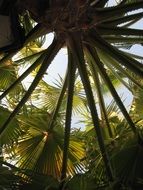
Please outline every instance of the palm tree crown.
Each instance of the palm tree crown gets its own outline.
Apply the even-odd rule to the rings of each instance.
[[[0,48],[1,55],[0,66],[0,70],[2,74],[0,78],[1,93],[0,96],[1,103],[0,112],[5,116],[1,118],[0,131],[0,145],[4,153],[10,155],[14,161],[20,177],[24,175],[24,179],[28,181],[33,180],[33,175],[50,175],[58,180],[60,190],[68,188],[72,190],[71,184],[78,179],[81,181],[87,177],[91,183],[89,176],[93,172],[95,181],[101,184],[106,181],[109,185],[118,178],[123,182],[134,178],[124,175],[121,170],[117,170],[117,158],[125,154],[122,148],[127,146],[127,151],[134,155],[136,150],[141,151],[140,158],[143,153],[138,146],[142,146],[142,137],[141,127],[137,125],[135,120],[132,116],[132,109],[130,115],[117,92],[113,84],[113,78],[117,79],[131,91],[136,87],[141,94],[143,73],[142,57],[137,55],[128,53],[126,49],[131,47],[135,44],[143,45],[143,31],[140,29],[133,28],[133,24],[142,19],[143,14],[140,10],[143,6],[143,1],[123,0],[117,2],[115,6],[108,7],[109,0],[37,0],[25,1],[19,0],[10,2],[8,0],[0,4],[2,10],[0,14],[10,18],[12,42],[4,47]],[[68,64],[64,79],[61,80],[60,86],[48,85],[44,77],[50,65],[61,48],[67,48]],[[86,135],[79,131],[71,131],[72,115],[74,111],[79,114],[89,113],[90,125],[97,132],[93,135],[92,130],[89,130]],[[121,122],[117,115],[115,121],[109,114],[109,108],[106,107],[103,92],[103,86],[106,86],[124,117]],[[51,32],[54,34],[54,38],[50,46],[44,50],[42,47],[46,38],[45,36]],[[22,82],[31,72],[34,76],[33,81],[28,89],[24,87]],[[19,76],[19,69],[23,64],[27,64],[28,68]],[[98,171],[102,171],[102,179],[94,173],[92,167]],[[41,97],[41,106],[34,103]],[[96,97],[99,103],[100,113],[98,112],[97,108]],[[115,152],[116,142],[119,153]],[[123,139],[123,143],[119,144],[119,138]],[[93,149],[93,139],[97,149]],[[136,177],[141,178],[142,174],[138,173]],[[124,134],[128,134],[129,138],[125,138]],[[17,53],[17,58],[11,58]],[[15,34],[19,35],[17,40]],[[130,146],[127,145],[130,139]],[[114,110],[116,106],[111,106]],[[93,165],[93,159],[96,159]],[[16,28],[14,30],[13,23]],[[121,174],[123,178],[119,178]],[[125,163],[128,162],[128,157]]]

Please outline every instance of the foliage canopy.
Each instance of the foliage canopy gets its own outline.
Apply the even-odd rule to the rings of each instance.
[[[128,49],[137,44],[142,46],[143,42],[143,29],[137,29],[134,25],[143,18],[143,0],[125,0],[117,1],[116,5],[112,7],[108,6],[109,0],[71,0],[67,1],[63,0],[24,0],[11,1],[0,1],[0,14],[12,18],[18,18],[19,23],[15,29],[11,28],[12,32],[17,29],[19,36],[14,40],[10,46],[0,48],[1,55],[0,66],[0,147],[1,147],[0,174],[2,181],[0,184],[1,189],[7,188],[30,189],[74,190],[79,189],[83,190],[106,189],[126,189],[124,188],[137,189],[142,188],[143,173],[142,162],[143,157],[142,144],[142,130],[143,114],[142,109],[143,79],[143,57],[135,54],[131,54]],[[57,84],[49,84],[46,80],[48,69],[61,48],[67,49],[68,65],[64,78],[60,78]],[[133,101],[129,112],[126,108],[123,101],[117,92],[118,87],[117,83],[121,83],[133,93]],[[79,129],[71,128],[73,115],[82,115],[85,128],[84,132]],[[47,37],[52,32],[54,36],[53,40],[49,47],[44,49],[43,46]],[[105,95],[108,91],[112,94],[113,100],[110,104],[105,105]],[[33,79],[29,87],[25,87],[23,80],[31,74]],[[25,66],[26,70],[21,74],[20,70]],[[26,33],[23,39],[23,29]],[[119,117],[121,112],[124,117]],[[9,185],[9,178],[11,181]]]

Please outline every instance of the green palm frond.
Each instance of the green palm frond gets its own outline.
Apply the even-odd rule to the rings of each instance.
[[[19,126],[17,119],[16,118],[11,122],[10,126],[9,124],[5,131],[1,136],[0,140],[0,144],[6,146],[11,146],[12,144],[18,140],[18,138],[22,133],[22,131],[20,127]],[[8,109],[1,106],[0,109],[0,130],[2,126],[3,125],[7,118],[11,113]]]
[[[131,85],[133,95],[133,99],[132,104],[130,110],[130,115],[131,113],[133,120],[134,118],[134,122],[135,122],[141,126],[142,127],[143,112],[142,105],[143,101],[142,103],[143,89],[141,89],[133,84],[134,83],[130,82],[130,87]],[[143,83],[142,79],[137,78],[137,80],[139,80],[141,84]]]
[[[106,140],[112,138],[115,138],[117,134],[118,136],[119,134],[115,132],[117,132],[116,127],[117,129],[119,122],[120,124],[122,119],[120,118],[121,116],[119,115],[120,111],[115,101],[113,100],[107,104],[105,104],[106,112],[109,124],[110,124],[111,130],[113,134],[113,135],[111,138],[111,135],[109,133],[107,123],[104,121],[106,121],[105,117],[102,117],[102,112],[100,111],[101,112],[100,115],[100,120],[102,132],[103,132],[103,134],[105,129],[104,140]],[[83,121],[81,122],[84,122],[86,129],[86,133],[92,136],[94,130],[93,125],[90,114],[91,113],[87,110],[83,115]]]
[[[18,183],[19,183],[21,179],[20,177],[15,175],[14,171],[13,171],[7,167],[3,166],[0,166],[0,175],[1,179],[0,184],[0,188],[1,190],[6,189],[8,189],[12,187],[13,185],[13,188],[17,188],[18,187]]]
[[[48,84],[46,81],[42,80],[39,84],[37,88],[35,90],[32,96],[33,102],[35,101],[38,103],[36,103],[38,107],[44,107],[51,112],[55,109],[55,102],[57,102],[57,100],[61,91],[63,84],[64,86],[64,81],[63,78],[59,85],[57,82],[53,85]],[[82,84],[78,79],[75,83],[75,88],[73,100],[73,114],[75,115],[83,111],[84,107],[84,106],[86,103],[86,101],[85,96],[83,92],[83,88]],[[67,90],[66,89],[65,94],[61,103],[61,111],[65,109],[66,97]],[[39,101],[36,100],[39,99]]]
[[[111,158],[114,169],[115,167],[115,172],[117,177],[119,181],[119,183],[124,183],[125,185],[136,189],[136,188],[140,187],[139,179],[142,178],[143,170],[143,169],[141,165],[141,161],[143,156],[143,153],[141,148],[138,144],[135,138],[132,138],[132,136],[128,136],[128,141],[127,138],[123,146],[120,147],[120,150],[113,152],[113,154]]]
[[[50,131],[48,124],[49,122],[50,124],[51,114],[44,112],[39,112],[39,115],[36,111],[35,113],[32,113],[32,115],[27,117],[28,118],[19,117],[21,129],[23,130],[25,135],[22,136],[19,140],[18,145],[16,148],[16,161],[17,159],[16,165],[24,169],[31,169],[35,171],[36,172],[51,175],[57,178],[60,178],[60,175],[62,163],[63,141],[64,129],[62,125],[64,124],[60,123],[58,118],[57,122],[54,124],[55,126],[52,131],[51,129]],[[80,169],[80,167],[82,171],[84,164],[80,163],[80,161],[84,156],[84,154],[83,143],[81,142],[76,138],[71,136],[70,140],[69,149],[69,155],[67,169],[69,174],[72,174]]]
[[[60,91],[62,87],[61,85],[60,88],[53,86],[49,84],[43,80],[39,82],[39,84],[34,93],[32,96],[33,96],[33,101],[39,99],[38,106],[43,107],[45,107],[48,111],[52,112],[54,110],[55,106],[55,102],[57,101]]]
[[[0,68],[0,87],[1,91],[6,90],[12,83],[17,77],[16,75],[15,68],[11,65],[6,65],[8,66],[4,66]]]

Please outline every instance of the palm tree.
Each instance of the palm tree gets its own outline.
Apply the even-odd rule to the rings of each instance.
[[[71,121],[75,88],[74,89],[77,72],[81,79],[87,101],[84,101],[90,112],[97,138],[97,139],[107,175],[110,182],[114,181],[114,175],[113,170],[105,144],[101,129],[101,124],[97,110],[89,73],[90,72],[97,90],[102,114],[109,129],[110,125],[102,94],[102,90],[100,87],[104,81],[121,111],[135,138],[139,136],[138,129],[126,109],[122,101],[114,87],[107,71],[110,70],[123,84],[127,84],[119,74],[120,72],[125,77],[132,81],[137,87],[142,88],[142,85],[131,73],[141,78],[143,77],[143,67],[140,61],[136,60],[136,57],[125,52],[119,48],[130,47],[135,44],[143,44],[143,38],[142,30],[132,28],[132,25],[143,17],[143,13],[138,11],[143,7],[143,0],[133,1],[118,1],[117,5],[112,7],[108,7],[109,0],[71,0],[67,1],[63,0],[42,0],[26,1],[16,0],[13,7],[7,0],[6,12],[11,13],[16,10],[19,17],[19,21],[25,30],[26,35],[25,39],[20,41],[24,48],[21,50],[21,45],[15,46],[16,40],[11,44],[11,48],[1,51],[4,53],[0,61],[1,67],[3,70],[7,63],[17,52],[21,51],[22,58],[13,62],[7,66],[9,72],[12,66],[15,72],[19,66],[22,65],[22,61],[32,61],[32,63],[26,71],[20,77],[18,73],[12,79],[10,83],[7,79],[9,73],[6,73],[6,80],[3,81],[4,86],[0,96],[1,104],[5,101],[8,108],[8,98],[13,90],[17,90],[23,79],[36,69],[36,75],[28,90],[22,88],[22,93],[17,93],[19,101],[16,106],[12,105],[10,110],[6,110],[8,116],[1,125],[0,130],[0,143],[4,148],[9,143],[13,144],[12,148],[16,146],[16,141],[20,144],[18,148],[22,147],[23,142],[39,143],[40,148],[37,154],[37,162],[32,161],[33,165],[30,169],[42,166],[37,163],[44,158],[39,156],[46,146],[48,140],[53,134],[57,135],[57,140],[60,136],[63,143],[60,148],[56,143],[55,151],[59,150],[59,154],[55,155],[61,159],[61,155],[63,151],[62,159],[57,173],[55,176],[60,178],[60,185],[59,189],[63,190],[68,176],[69,162],[75,160],[79,162],[81,158],[76,156],[76,160],[73,155],[70,142],[72,137],[71,126]],[[43,128],[33,122],[32,110],[36,106],[30,105],[30,97],[34,91],[38,86],[49,66],[61,48],[66,48],[68,53],[68,69],[65,75],[65,79],[61,90],[60,91],[54,106],[51,111],[47,110],[43,112],[43,115],[39,115],[38,111],[36,110],[37,115],[35,119],[37,122],[37,116],[44,123]],[[39,38],[41,38],[40,42],[44,42],[43,35],[51,33],[54,32],[54,38],[50,46],[46,49],[39,49],[38,52],[30,51],[32,46],[41,47],[42,43],[39,43]],[[67,102],[64,106],[65,123],[64,121],[64,135],[59,120],[62,108],[62,102]],[[27,162],[20,152],[23,150],[14,150],[21,155],[20,165],[26,165]],[[18,127],[12,125],[17,122]],[[25,114],[27,119],[21,117]],[[24,142],[21,138],[21,134],[24,139]],[[46,115],[46,119],[43,119],[44,115]],[[36,150],[32,149],[34,154]],[[30,137],[33,132],[34,136]],[[67,97],[65,101],[65,93]],[[19,33],[21,38],[21,31]],[[110,137],[112,135],[110,130]],[[70,161],[70,155],[72,158]]]

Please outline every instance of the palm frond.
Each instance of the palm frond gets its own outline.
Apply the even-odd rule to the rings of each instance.
[[[64,129],[62,125],[63,124],[58,122],[60,121],[54,123],[55,126],[52,131],[49,127],[50,122],[52,115],[47,112],[43,111],[40,111],[38,115],[37,111],[33,113],[26,118],[24,117],[26,116],[19,116],[19,120],[20,124],[21,127],[24,132],[24,134],[19,140],[18,145],[16,148],[16,161],[17,159],[16,165],[21,168],[26,169],[31,169],[35,171],[36,172],[51,175],[59,179],[60,178],[62,163],[63,146]],[[81,162],[80,161],[84,155],[83,143],[74,137],[70,137],[69,150],[69,156],[67,164],[67,170],[68,175],[78,171],[78,164],[80,166],[79,167],[83,167]],[[76,170],[76,166],[77,164],[77,168]]]
[[[61,44],[57,44],[57,40],[56,42],[55,40],[49,48],[46,56],[41,67],[40,68],[33,82],[28,90],[20,102],[16,107],[9,117],[8,118],[1,128],[0,133],[1,134],[2,134],[7,126],[16,115],[21,108],[26,102],[36,87],[43,76],[49,65],[59,50],[59,49],[61,46]]]

